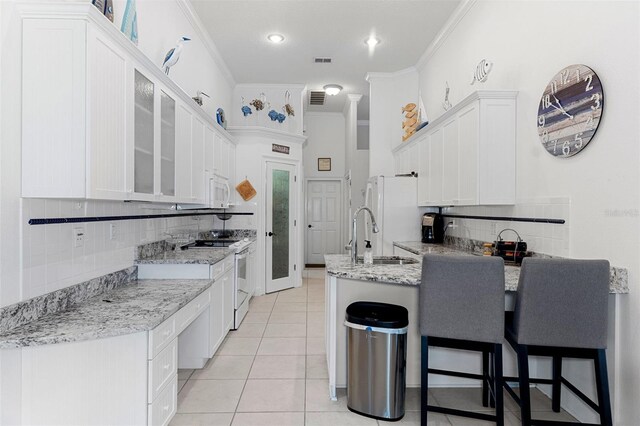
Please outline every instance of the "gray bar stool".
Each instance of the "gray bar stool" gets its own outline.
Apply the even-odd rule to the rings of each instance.
[[[609,262],[604,260],[535,259],[526,258],[522,263],[514,312],[506,315],[505,337],[516,352],[519,378],[504,378],[511,381],[519,381],[520,396],[505,382],[505,388],[520,406],[522,425],[558,424],[553,422],[531,419],[530,383],[552,384],[552,410],[560,412],[561,385],[563,384],[599,414],[601,425],[612,425],[605,349],[607,337],[609,278]],[[598,405],[562,376],[562,357],[594,359]],[[552,379],[529,378],[528,355],[552,357]]]
[[[499,426],[504,424],[502,356],[502,346],[504,327],[504,262],[502,258],[491,257],[426,255],[423,259],[420,293],[420,332],[422,336],[421,353],[421,425],[427,425],[427,412],[431,411],[483,420],[495,421]],[[482,400],[484,406],[495,406],[495,415],[465,411],[447,407],[428,406],[428,373],[482,380]],[[475,351],[483,353],[482,374],[476,374],[431,368],[428,365],[428,347],[442,347]]]

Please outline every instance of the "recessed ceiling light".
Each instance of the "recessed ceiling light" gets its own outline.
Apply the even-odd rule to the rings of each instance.
[[[324,90],[327,95],[332,96],[337,95],[343,88],[342,86],[335,84],[328,84],[323,87]]]
[[[366,44],[371,48],[372,48],[379,44],[381,40],[373,36],[370,36],[366,41],[365,39],[365,44]]]
[[[284,36],[280,34],[275,34],[275,33],[267,36],[267,39],[273,43],[280,43],[284,41]]]

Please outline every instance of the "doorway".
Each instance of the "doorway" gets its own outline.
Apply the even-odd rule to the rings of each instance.
[[[267,177],[266,182],[266,250],[266,275],[265,292],[270,293],[293,287],[295,282],[295,223],[296,211],[295,188],[296,182],[294,165],[267,161],[266,166]]]
[[[324,254],[341,254],[342,204],[342,183],[340,179],[328,180],[311,180],[307,181],[306,202],[306,215],[305,264],[309,266],[321,266],[325,265]]]

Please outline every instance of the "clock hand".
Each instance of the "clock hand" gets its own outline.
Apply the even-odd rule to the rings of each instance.
[[[569,118],[573,119],[573,116],[567,113],[566,111],[557,97],[552,92],[552,95],[556,101],[556,102],[560,108],[556,108],[553,104],[551,105],[555,108],[559,110],[564,114],[568,116]]]
[[[554,105],[555,104],[550,104],[550,106],[551,106],[557,110],[561,112],[565,115],[571,119],[575,118],[574,117],[566,112],[563,108],[559,108]]]

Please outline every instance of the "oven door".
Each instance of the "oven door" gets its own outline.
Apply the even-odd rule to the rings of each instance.
[[[249,251],[250,250],[246,249],[235,255],[235,269],[236,273],[235,278],[235,309],[238,310],[246,303],[248,303],[248,299],[250,298],[250,294],[247,263]]]

